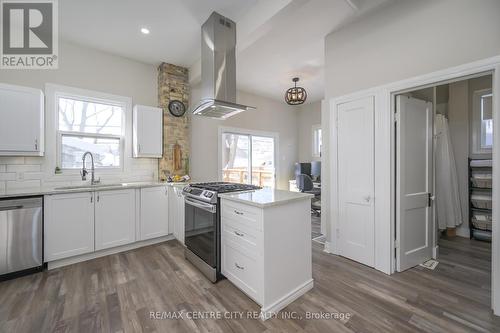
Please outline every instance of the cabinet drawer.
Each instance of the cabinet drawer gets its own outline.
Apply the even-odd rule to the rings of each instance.
[[[259,233],[248,228],[245,228],[232,222],[231,220],[223,220],[221,227],[221,237],[230,241],[240,248],[243,248],[252,258],[257,258],[258,250],[258,245],[257,245]]]
[[[235,243],[225,238],[222,242],[222,272],[224,276],[258,303],[260,303],[258,290],[260,275],[257,260],[246,255],[238,247]]]
[[[232,220],[245,226],[257,230],[262,231],[262,210],[257,208],[251,207],[233,202],[227,201],[223,201],[221,209],[221,215],[223,219],[227,219]]]

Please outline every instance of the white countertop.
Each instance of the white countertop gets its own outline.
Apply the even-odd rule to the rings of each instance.
[[[86,187],[70,187],[72,185],[56,187],[48,185],[38,187],[7,189],[0,189],[0,198],[5,198],[27,196],[36,196],[67,193],[90,192],[112,190],[141,188],[161,186],[183,186],[188,183],[164,182],[156,182],[136,182],[118,183],[108,184],[104,183],[93,187],[89,185]]]
[[[262,189],[254,191],[233,193],[227,193],[219,194],[219,197],[225,199],[242,203],[262,208],[284,204],[295,201],[304,200],[309,200],[314,196],[311,194],[272,189]]]

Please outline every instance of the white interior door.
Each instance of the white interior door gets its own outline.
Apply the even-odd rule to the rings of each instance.
[[[339,251],[341,255],[369,266],[374,266],[374,202],[373,198],[374,190],[374,101],[373,96],[338,105],[337,123],[338,129],[338,164],[339,228],[338,233]]]
[[[397,119],[396,138],[397,145],[396,157],[396,245],[397,271],[403,271],[424,262],[432,257],[432,231],[433,233],[431,202],[430,198],[432,189],[433,119],[432,103],[401,95],[396,98]]]

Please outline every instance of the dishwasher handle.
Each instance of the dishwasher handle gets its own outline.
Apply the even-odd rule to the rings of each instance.
[[[21,205],[16,205],[18,206],[10,206],[0,207],[0,211],[4,211],[13,210],[21,209],[25,206]]]
[[[0,200],[0,211],[13,210],[41,207],[43,203],[42,198],[43,197],[23,197],[21,198],[16,198],[12,199]]]

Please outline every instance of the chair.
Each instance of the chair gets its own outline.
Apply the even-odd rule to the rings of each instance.
[[[305,174],[299,174],[296,178],[296,185],[300,192],[305,193],[309,193],[314,195],[314,197],[311,201],[311,210],[316,216],[320,216],[321,208],[321,188],[314,188],[313,182],[310,176]]]

